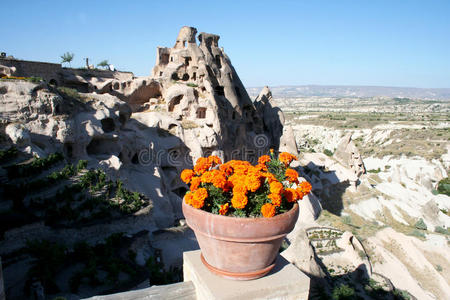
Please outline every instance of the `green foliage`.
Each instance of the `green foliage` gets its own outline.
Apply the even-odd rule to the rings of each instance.
[[[373,169],[366,171],[369,173],[377,173],[381,172],[381,169],[379,168],[377,169]]]
[[[171,268],[167,271],[165,271],[164,264],[156,259],[154,256],[150,256],[146,262],[146,265],[150,272],[150,285],[164,285],[181,281],[182,275],[182,271],[178,268]]]
[[[414,230],[408,235],[414,236],[420,238],[424,238],[426,237],[424,233],[420,231],[416,230]]]
[[[187,83],[186,85],[190,87],[194,87],[192,88],[198,87],[198,85],[193,83]]]
[[[396,297],[400,299],[408,300],[412,299],[411,298],[410,294],[406,291],[398,289],[395,289],[393,293],[394,297]]]
[[[333,152],[332,151],[328,149],[324,149],[323,153],[326,155],[331,157],[332,155],[333,157]]]
[[[89,246],[87,243],[83,242],[75,244],[74,247],[72,256],[74,261],[79,262],[84,264],[84,268],[71,276],[69,283],[71,292],[76,293],[81,283],[86,279],[91,286],[98,286],[105,283],[99,280],[98,275],[99,270],[105,271],[107,273],[106,278],[108,284],[117,284],[119,279],[118,277],[120,272],[128,274],[130,278],[136,277],[137,273],[132,267],[123,261],[119,254],[119,250],[123,244],[123,233],[115,233],[106,238],[104,243],[99,243],[94,246]]]
[[[435,232],[438,233],[444,234],[446,235],[450,235],[450,231],[449,230],[439,226],[435,227]]]
[[[79,160],[77,164],[76,168],[78,172],[84,169],[86,169],[88,163],[87,160]]]
[[[345,284],[338,285],[340,286],[334,288],[332,292],[332,297],[334,300],[347,299],[354,299],[355,297],[355,290],[349,286]]]
[[[352,224],[352,220],[350,216],[348,215],[344,215],[346,216],[342,216],[342,222],[347,225],[351,225]]]
[[[43,81],[43,78],[41,77],[37,77],[34,76],[27,78],[27,81],[34,83],[38,83],[37,84]]]
[[[67,98],[78,101],[83,102],[83,99],[76,89],[65,87],[57,87],[58,92],[64,97]]]
[[[3,163],[14,158],[18,155],[18,151],[16,147],[13,146],[5,150],[1,150],[0,153],[0,163]]]
[[[60,56],[62,60],[61,63],[69,63],[70,66],[72,59],[73,61],[74,55],[75,54],[68,52],[64,53],[64,54]]]
[[[438,272],[442,272],[443,270],[442,266],[438,265],[436,265],[436,269]]]
[[[28,278],[38,278],[41,282],[47,292],[52,292],[59,291],[54,281],[57,274],[63,266],[66,261],[67,251],[66,247],[60,244],[44,240],[40,241],[35,240],[31,241],[27,241],[25,252],[34,258],[32,265],[28,272]]]
[[[8,172],[8,177],[11,179],[21,177],[26,177],[38,174],[45,170],[49,169],[52,166],[58,162],[64,159],[63,155],[60,153],[50,154],[47,158],[35,158],[30,164],[14,165],[7,168]]]
[[[135,262],[137,254],[136,253],[136,252],[130,249],[128,251],[128,257],[131,261]]]
[[[444,194],[448,196],[450,196],[450,178],[448,177],[445,178],[439,181],[437,191],[442,194]]]
[[[89,189],[91,191],[98,191],[107,185],[106,174],[101,170],[90,170],[87,172],[81,177],[80,182],[81,186],[85,189]]]
[[[414,227],[417,229],[423,230],[427,230],[427,227],[425,223],[421,217],[415,224]]]
[[[99,67],[108,68],[109,66],[108,60],[102,60],[101,62],[96,65]]]
[[[281,182],[285,181],[286,177],[285,176],[286,168],[282,162],[277,159],[273,159],[273,158],[265,165],[267,165],[268,171],[274,175],[279,182]]]
[[[137,211],[144,205],[143,196],[140,194],[136,192],[132,192],[128,190],[123,187],[123,182],[119,180],[116,182],[117,188],[116,193],[116,197],[117,197],[123,201],[120,204],[119,208],[122,213],[128,214],[133,213]]]
[[[74,167],[70,164],[68,164],[60,171],[55,171],[50,174],[46,177],[42,179],[38,179],[27,183],[22,187],[30,191],[34,191],[46,188],[48,188],[52,185],[61,180],[70,178],[72,176],[76,174]]]

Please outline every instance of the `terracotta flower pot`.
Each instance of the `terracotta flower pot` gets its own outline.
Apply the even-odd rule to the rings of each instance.
[[[192,207],[183,201],[182,208],[187,224],[194,232],[198,241],[202,254],[201,258],[206,267],[213,272],[223,277],[238,280],[247,280],[256,279],[264,276],[275,266],[274,262],[283,239],[294,227],[299,214],[298,203],[289,211],[271,218],[240,218],[217,215]]]

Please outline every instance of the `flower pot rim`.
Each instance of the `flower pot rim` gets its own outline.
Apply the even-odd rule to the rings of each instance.
[[[224,219],[228,219],[228,220],[232,219],[237,220],[244,222],[254,222],[259,220],[264,221],[274,220],[278,219],[283,218],[291,214],[295,214],[296,210],[299,206],[298,202],[294,203],[293,207],[290,210],[280,214],[274,216],[269,218],[263,217],[242,217],[226,216],[218,214],[214,214],[200,209],[195,208],[190,205],[185,203],[184,199],[183,197],[182,204],[183,206],[188,207],[194,211],[198,211],[199,215],[200,214],[206,215],[204,216],[210,215],[214,216],[214,218]]]

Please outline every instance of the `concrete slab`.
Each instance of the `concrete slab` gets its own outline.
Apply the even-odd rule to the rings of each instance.
[[[184,281],[192,281],[195,287],[198,300],[209,299],[218,299],[222,300],[229,299],[294,299],[298,300],[303,299],[308,299],[309,294],[310,278],[278,254],[275,268],[267,275],[259,279],[247,281],[236,281],[220,277],[210,272],[203,264],[200,257],[200,250],[193,251],[184,252],[183,257],[184,260],[183,265]]]

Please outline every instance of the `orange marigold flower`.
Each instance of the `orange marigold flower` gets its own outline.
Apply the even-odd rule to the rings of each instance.
[[[270,191],[271,193],[280,195],[283,190],[283,186],[280,182],[276,181],[274,181],[270,183]]]
[[[248,190],[252,192],[253,192],[257,191],[260,187],[261,186],[261,182],[260,177],[256,176],[247,176],[245,179],[245,183]]]
[[[225,215],[228,211],[229,207],[229,203],[227,203],[225,204],[220,206],[219,214],[221,215]]]
[[[185,196],[184,200],[185,198],[185,203],[189,205],[191,205],[193,197],[193,193],[189,192],[188,193],[187,192]]]
[[[263,216],[264,217],[269,218],[274,216],[276,212],[276,210],[275,206],[269,203],[265,203],[261,208],[261,212]]]
[[[285,175],[288,181],[292,183],[298,183],[298,173],[293,169],[287,168],[289,169],[286,169]]]
[[[232,206],[237,209],[243,209],[247,205],[248,199],[246,195],[242,193],[236,193],[238,194],[233,193],[233,198],[232,196],[231,202]]]
[[[272,173],[268,172],[263,172],[260,174],[264,177],[268,179],[266,180],[268,180],[269,184],[273,182],[277,182],[278,181],[274,175]]]
[[[213,180],[214,176],[213,171],[207,171],[205,172],[200,176],[202,184],[203,183],[211,183]]]
[[[258,162],[258,164],[264,164],[270,161],[271,159],[269,155],[261,155],[263,156],[259,157]]]
[[[297,199],[302,200],[304,196],[305,195],[301,189],[301,188],[298,187],[296,190],[297,195]]]
[[[222,164],[222,163],[221,159],[218,156],[212,155],[208,157],[208,162],[214,167],[215,165]]]
[[[226,186],[227,180],[225,173],[219,170],[212,170],[213,176],[213,178],[211,182],[215,187],[222,189]]]
[[[266,165],[264,164],[259,164],[254,167],[259,171],[267,171],[268,169]]]
[[[285,197],[288,202],[296,202],[298,198],[298,195],[296,190],[291,188],[286,188],[286,189],[283,193]]]
[[[279,156],[279,160],[285,164],[286,166],[290,164],[292,161],[293,160],[297,160],[297,157],[291,154],[286,152],[282,152]]]
[[[193,197],[191,203],[192,206],[196,208],[201,208],[204,206],[204,202],[205,200],[208,196],[207,190],[204,188],[200,188],[196,190],[193,193]]]
[[[234,183],[233,190],[233,194],[241,194],[246,195],[247,193],[247,187],[246,187],[244,182],[241,179],[241,181],[235,184]]]
[[[189,183],[191,180],[194,174],[194,172],[190,169],[186,169],[182,171],[180,176],[182,181],[186,183],[186,184],[190,184]]]
[[[239,185],[241,183],[242,185],[243,177],[242,175],[234,174],[229,177],[228,176],[228,181],[232,183],[234,185],[232,186]]]
[[[190,190],[192,191],[196,190],[199,186],[201,182],[201,177],[192,177],[191,182]]]
[[[311,184],[309,182],[305,181],[304,181],[300,183],[300,188],[301,190],[305,195],[310,193],[310,192],[312,188]]]
[[[224,192],[228,192],[229,191],[233,188],[233,184],[232,182],[227,180],[223,188],[222,188]]]
[[[272,204],[276,206],[280,206],[281,205],[281,201],[282,199],[280,194],[276,194],[272,193],[267,196],[270,200],[271,199]]]
[[[227,163],[223,164],[219,166],[219,170],[223,171],[226,175],[226,176],[230,176],[233,172],[233,168],[231,164]]]
[[[210,168],[212,164],[209,162],[208,158],[201,157],[199,158],[198,158],[195,166],[194,167],[194,172],[200,175],[202,174]]]

